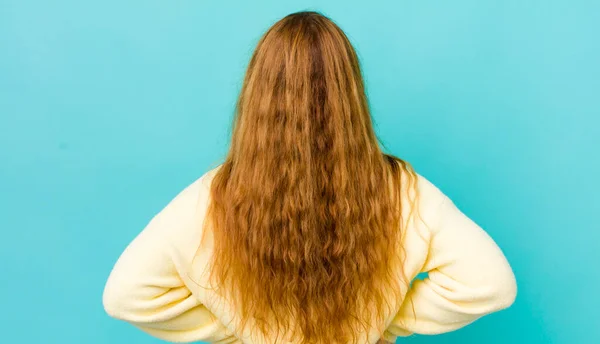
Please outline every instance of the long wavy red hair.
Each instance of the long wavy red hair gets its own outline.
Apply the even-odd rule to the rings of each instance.
[[[245,328],[249,318],[262,333],[276,333],[281,340],[308,343],[355,343],[358,334],[374,326],[381,335],[384,330],[384,318],[400,303],[402,285],[406,285],[401,262],[402,218],[402,187],[413,185],[415,174],[407,163],[381,150],[372,123],[357,54],[343,31],[327,17],[315,12],[299,12],[287,16],[272,26],[260,40],[250,61],[238,100],[229,153],[211,182],[209,205],[204,223],[213,232],[214,252],[211,263],[211,279],[231,301],[241,316],[241,327]]]

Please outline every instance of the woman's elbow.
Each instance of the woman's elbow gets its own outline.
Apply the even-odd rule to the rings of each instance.
[[[116,283],[116,281],[110,277],[104,289],[102,297],[103,308],[108,315],[119,320],[131,321],[135,316],[136,307],[134,307],[136,302],[132,296],[133,294],[128,292],[129,288],[124,283]]]
[[[119,293],[115,292],[115,289],[110,287],[110,285],[107,285],[104,290],[102,298],[103,307],[106,313],[111,317],[119,319],[123,319],[123,297]]]
[[[495,286],[493,288],[494,292],[493,297],[494,310],[502,310],[510,307],[515,302],[517,295],[517,285],[516,278],[514,274],[509,267],[508,270],[504,273],[502,278],[498,279]]]

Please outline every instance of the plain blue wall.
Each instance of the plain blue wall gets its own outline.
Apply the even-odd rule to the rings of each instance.
[[[512,263],[519,282],[519,296],[512,309],[484,318],[464,330],[437,337],[414,336],[405,343],[529,343],[600,343],[599,282],[600,153],[600,1],[202,1],[52,1],[0,0],[0,181],[1,277],[0,291],[2,343],[158,343],[132,327],[106,317],[101,306],[101,294],[107,274],[123,248],[176,193],[211,167],[226,150],[229,125],[237,92],[249,55],[261,33],[280,17],[297,10],[316,9],[328,14],[343,27],[357,47],[364,67],[372,109],[380,137],[390,151],[411,161],[419,172],[435,182],[496,239]]]

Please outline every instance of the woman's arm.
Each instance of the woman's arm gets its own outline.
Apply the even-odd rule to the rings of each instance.
[[[465,326],[485,315],[508,307],[514,302],[517,291],[515,276],[502,251],[487,233],[458,209],[451,200],[444,195],[434,186],[425,180],[422,184],[421,196],[429,199],[425,203],[438,205],[425,210],[431,219],[428,225],[429,251],[422,272],[428,272],[428,277],[423,280],[416,280],[407,294],[401,308],[387,331],[394,336],[406,336],[412,333],[425,334],[437,334],[452,331]]]
[[[200,179],[183,191],[149,222],[142,232],[129,244],[116,263],[108,279],[103,296],[103,302],[106,312],[113,317],[130,323],[150,334],[161,339],[173,342],[185,342],[202,341],[228,343],[236,340],[207,308],[202,305],[186,286],[176,265],[173,258],[178,249],[171,244],[173,236],[179,236],[187,232],[186,227],[194,225],[195,213],[201,186]]]

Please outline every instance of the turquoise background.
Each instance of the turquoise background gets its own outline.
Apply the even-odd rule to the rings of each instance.
[[[230,119],[246,63],[257,39],[276,19],[296,10],[315,9],[333,17],[350,36],[362,60],[374,117],[380,137],[390,151],[406,159],[453,198],[457,204],[495,238],[512,263],[519,283],[519,295],[513,308],[485,318],[460,331],[436,337],[416,336],[400,342],[448,344],[463,343],[600,343],[599,303],[600,181],[600,1],[200,1],[48,1],[0,0],[0,260],[1,343],[158,343],[152,338],[103,314],[101,295],[110,268],[124,247],[174,195],[216,163],[226,150]]]

